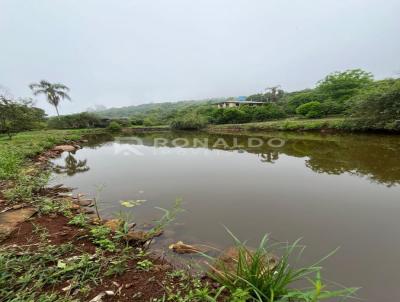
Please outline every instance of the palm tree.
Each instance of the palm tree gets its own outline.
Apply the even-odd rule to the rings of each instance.
[[[64,85],[59,83],[55,83],[53,84],[47,81],[43,80],[42,80],[38,83],[34,83],[29,85],[30,88],[35,96],[37,95],[44,94],[46,97],[48,102],[55,107],[58,117],[59,115],[58,106],[60,101],[64,99],[72,100],[71,99],[70,97],[67,93],[71,90],[66,86]]]

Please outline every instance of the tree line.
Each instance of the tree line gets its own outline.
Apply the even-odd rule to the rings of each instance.
[[[62,100],[71,100],[68,87],[59,83],[52,83],[43,80],[30,85],[34,96],[44,95],[49,104],[55,107],[57,117],[46,118],[44,111],[34,106],[32,99],[14,99],[0,93],[0,133],[7,134],[10,138],[15,132],[37,128],[67,129],[95,127],[106,127],[112,123],[111,128],[118,129],[122,126],[146,126],[169,125],[174,129],[200,129],[209,124],[231,124],[268,121],[291,117],[312,119],[333,116],[345,117],[348,122],[353,124],[350,128],[361,130],[379,130],[400,131],[400,79],[391,78],[382,80],[375,80],[371,73],[358,69],[354,69],[341,72],[334,72],[317,82],[314,88],[291,92],[286,92],[278,86],[268,88],[265,93],[251,94],[239,107],[218,109],[216,103],[226,100],[225,98],[150,104],[141,105],[68,115],[60,115],[58,107]],[[262,106],[254,106],[245,105],[246,101],[263,102]]]
[[[274,86],[269,92],[247,96],[246,101],[254,101],[266,103],[265,105],[254,107],[243,105],[233,108],[219,109],[214,106],[206,105],[194,107],[178,112],[175,118],[171,123],[172,127],[184,129],[198,128],[206,124],[230,124],[267,121],[291,117],[313,119],[334,116],[345,117],[347,128],[359,130],[379,130],[400,131],[400,79],[391,78],[383,80],[374,80],[372,74],[359,69],[354,69],[341,72],[335,72],[328,75],[317,83],[314,88],[293,92],[286,92]]]

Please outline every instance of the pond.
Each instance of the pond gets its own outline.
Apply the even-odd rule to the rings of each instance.
[[[167,248],[168,244],[180,240],[189,243],[207,244],[221,249],[233,244],[224,226],[250,245],[255,245],[266,232],[276,241],[293,241],[301,237],[303,244],[307,246],[302,262],[311,263],[339,247],[338,251],[324,262],[324,278],[349,286],[363,287],[358,294],[367,301],[394,301],[399,298],[398,285],[400,278],[398,259],[400,252],[400,156],[400,137],[387,135],[274,133],[221,135],[201,133],[164,132],[116,137],[97,137],[90,140],[88,144],[74,154],[65,154],[53,162],[56,166],[55,181],[76,188],[75,192],[83,192],[93,196],[101,185],[99,204],[103,216],[111,217],[119,211],[129,211],[120,204],[120,200],[145,200],[144,204],[131,210],[139,226],[159,218],[163,214],[154,207],[171,208],[177,197],[183,200],[182,206],[185,210],[157,241],[155,246]]]

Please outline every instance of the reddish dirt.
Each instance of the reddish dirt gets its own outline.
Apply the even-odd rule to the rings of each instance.
[[[47,229],[49,236],[48,238],[49,244],[58,245],[64,244],[70,242],[79,247],[84,251],[91,253],[95,253],[95,246],[86,238],[80,238],[88,233],[87,232],[74,226],[68,225],[68,220],[65,216],[55,215],[53,216],[36,216],[20,224],[8,238],[1,243],[1,245],[6,246],[10,245],[25,246],[33,245],[40,241],[40,235],[34,232],[35,228],[39,227]]]
[[[6,189],[6,184],[0,182],[0,212],[8,207],[10,205],[8,205],[6,200],[2,192],[2,191]]]
[[[167,279],[167,272],[172,270],[168,264],[163,264],[162,261],[152,260],[155,265],[149,272],[141,271],[136,269],[136,261],[130,261],[128,265],[129,269],[124,273],[122,275],[109,278],[103,280],[102,284],[92,290],[89,296],[90,300],[98,294],[106,290],[111,290],[117,295],[113,296],[107,296],[102,301],[151,301],[151,298],[161,298],[165,293],[162,282]]]
[[[99,285],[93,287],[88,297],[82,300],[88,301],[106,290],[114,291],[115,296],[105,296],[102,301],[143,301],[149,302],[152,298],[163,297],[164,291],[162,281],[167,279],[167,273],[171,271],[173,267],[161,259],[150,259],[154,265],[150,271],[143,271],[136,268],[136,260],[129,260],[127,269],[122,275],[110,277],[104,277]],[[36,216],[20,224],[14,232],[5,240],[0,245],[5,246],[15,245],[26,248],[31,250],[35,250],[35,244],[40,241],[40,234],[34,230],[39,227],[48,231],[48,235],[49,244],[58,245],[70,242],[83,251],[93,254],[97,247],[86,237],[87,231],[74,226],[68,225],[68,218],[60,215],[45,216]],[[54,289],[59,291],[68,284],[61,284]]]

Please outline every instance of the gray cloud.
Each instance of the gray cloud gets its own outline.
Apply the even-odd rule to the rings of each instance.
[[[64,113],[77,112],[95,104],[103,104],[110,107],[160,101],[205,98],[219,96],[246,95],[260,91],[268,85],[281,84],[284,89],[292,90],[310,87],[329,72],[351,68],[362,68],[372,72],[379,78],[391,76],[400,71],[399,53],[400,49],[398,13],[400,9],[400,2],[396,0],[273,0],[204,0],[200,1],[170,0],[135,1],[77,0],[62,1],[46,0],[29,1],[23,0],[1,0],[0,5],[0,84],[7,87],[17,96],[29,96],[27,84],[42,79],[62,82],[71,87],[72,103],[63,103],[60,110]],[[52,114],[52,110],[43,100],[38,103]]]

